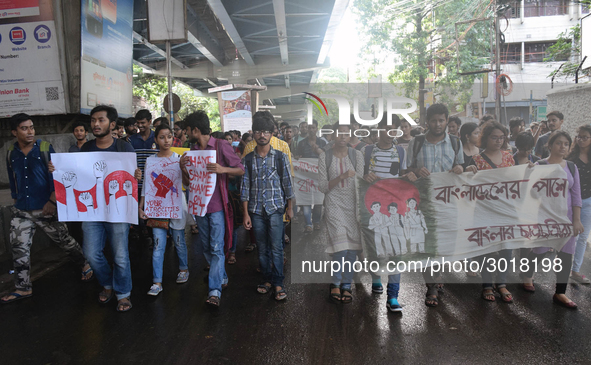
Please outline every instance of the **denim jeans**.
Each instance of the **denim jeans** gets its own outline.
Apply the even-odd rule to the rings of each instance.
[[[581,222],[584,228],[585,229],[583,233],[579,235],[577,239],[572,268],[572,271],[579,272],[581,266],[583,261],[584,255],[587,245],[587,240],[590,232],[591,226],[591,197],[586,199],[582,200],[581,217]]]
[[[482,262],[482,258],[486,258],[485,264],[485,268],[481,271],[482,281],[482,288],[488,288],[493,287],[493,276],[496,272],[496,279],[495,283],[498,285],[506,285],[506,278],[509,271],[510,264],[509,263],[512,257],[513,249],[506,249],[498,252],[498,256],[489,254],[476,258],[476,261]],[[493,270],[493,266],[492,260],[488,260],[489,258],[493,258],[496,265],[496,271]],[[504,259],[507,266],[507,270],[501,270],[498,268],[504,269],[505,264],[499,259]]]
[[[162,283],[163,269],[164,256],[167,240],[167,230],[160,228],[153,228],[153,234],[154,242],[152,259],[153,269],[153,283]],[[175,247],[179,260],[179,270],[188,270],[188,256],[184,230],[179,230],[171,229]]]
[[[400,286],[401,274],[400,273],[396,274],[388,275],[387,294],[387,299],[398,298]],[[372,278],[372,284],[381,284],[381,277],[370,271]]]
[[[238,232],[240,228],[241,227],[236,227],[233,229],[232,238],[232,245],[230,249],[231,254],[232,253],[235,253],[237,249]]]
[[[132,289],[132,280],[128,246],[129,223],[83,222],[82,226],[84,237],[83,252],[92,267],[100,285],[106,289],[112,289],[114,290],[118,300],[129,297]],[[108,237],[111,246],[111,250],[113,254],[114,266],[112,271],[103,251]]]
[[[310,205],[306,205],[302,206],[303,213],[305,220],[306,226],[309,227],[313,226],[313,224],[319,224],[321,219],[322,211],[322,205],[320,204],[316,204],[313,209]]]
[[[223,210],[212,213],[208,213],[203,217],[195,216],[196,221],[199,231],[199,238],[201,242],[206,260],[210,266],[209,275],[209,296],[216,296],[221,298],[222,285],[228,283],[228,278],[225,269],[224,240],[225,228],[225,219]]]
[[[283,220],[283,212],[277,211],[269,215],[265,212],[261,215],[251,213],[252,224],[258,247],[259,257],[259,261],[264,282],[269,282],[274,286],[284,287],[284,278],[283,269],[284,263],[283,238],[284,231]]]
[[[338,262],[341,266],[339,271],[334,273],[332,283],[337,286],[340,286],[345,289],[350,289],[353,276],[353,272],[352,268],[353,264],[356,260],[357,255],[360,251],[350,250],[345,250],[334,253],[332,256],[332,260]]]

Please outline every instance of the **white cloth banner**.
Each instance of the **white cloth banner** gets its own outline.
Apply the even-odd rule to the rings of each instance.
[[[324,198],[324,194],[318,190],[319,185],[318,158],[301,158],[292,160],[294,172],[294,179],[293,188],[295,192],[297,205],[318,205],[323,203]]]
[[[207,206],[210,201],[216,186],[217,174],[208,172],[207,169],[207,164],[216,163],[216,150],[201,150],[199,151],[190,151],[185,154],[190,158],[186,166],[188,171],[190,180],[189,199],[189,214],[196,215],[202,217],[207,213]]]
[[[136,154],[129,152],[86,152],[82,153],[57,153],[50,156],[56,170],[53,174],[59,221],[91,221],[138,224],[138,184],[133,175],[137,167]]]
[[[145,168],[143,190],[144,188],[144,212],[150,218],[161,218],[178,219],[182,218],[183,201],[182,184],[182,175],[179,164],[180,156],[162,157],[152,156],[147,158]]]
[[[550,247],[560,250],[573,234],[572,225],[567,213],[569,187],[565,171],[559,165],[528,167],[525,165],[458,175],[448,172],[431,174],[428,179],[419,179],[415,184],[399,179],[381,180],[371,185],[362,182],[360,207],[362,229],[368,257],[383,257],[401,260],[429,258],[431,262],[444,258],[448,261],[460,260],[499,251],[504,249]]]

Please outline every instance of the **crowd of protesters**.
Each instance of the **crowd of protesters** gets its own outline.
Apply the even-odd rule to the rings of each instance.
[[[90,124],[76,122],[72,129],[76,142],[68,152],[136,152],[138,169],[134,173],[140,192],[139,211],[140,225],[131,227],[128,223],[83,222],[81,226],[61,224],[56,217],[56,199],[53,184],[51,154],[55,152],[47,142],[35,139],[33,119],[24,113],[11,117],[12,132],[16,139],[7,156],[7,166],[14,206],[10,237],[15,271],[15,290],[0,299],[4,304],[32,296],[30,250],[36,226],[45,231],[51,239],[64,249],[81,269],[82,280],[88,281],[96,277],[102,289],[98,296],[99,303],[106,304],[116,295],[117,311],[131,310],[131,274],[128,237],[148,243],[152,250],[153,282],[147,294],[157,296],[162,292],[164,253],[167,242],[172,241],[177,251],[179,267],[176,283],[188,282],[189,268],[185,226],[191,224],[191,232],[198,235],[209,270],[207,304],[220,307],[222,292],[230,284],[225,264],[235,264],[238,235],[244,229],[249,231],[245,252],[257,248],[261,279],[255,290],[261,294],[272,293],[277,301],[285,300],[288,296],[284,281],[285,245],[291,240],[286,230],[291,221],[301,220],[304,234],[310,235],[324,226],[327,232],[326,251],[335,261],[352,263],[364,257],[359,221],[357,183],[361,179],[373,183],[383,179],[399,178],[412,182],[438,172],[469,173],[526,164],[530,166],[558,164],[565,170],[568,182],[568,213],[575,235],[556,254],[562,261],[561,270],[557,271],[554,302],[568,308],[578,307],[566,295],[568,279],[588,285],[591,281],[580,272],[591,224],[591,125],[580,126],[574,139],[561,128],[565,118],[558,110],[548,113],[546,122],[526,124],[522,118],[511,118],[508,129],[488,114],[478,123],[464,123],[456,116],[450,116],[446,105],[434,104],[427,109],[426,129],[394,116],[390,126],[384,117],[377,127],[381,131],[359,139],[354,133],[360,126],[352,117],[350,125],[332,125],[333,134],[320,133],[317,120],[291,125],[286,122],[278,123],[268,111],[254,113],[250,132],[213,132],[206,112],[198,111],[171,126],[166,118],[153,119],[149,110],[140,110],[133,118],[121,119],[113,107],[97,106],[90,112]],[[165,225],[147,227],[144,209],[145,183],[145,162],[165,158],[176,160],[185,187],[189,186],[188,157],[172,150],[177,147],[216,151],[217,161],[207,165],[207,172],[217,175],[215,187],[204,217],[190,215],[184,203],[182,218],[167,220]],[[293,181],[293,159],[308,158],[318,160],[318,189],[325,195],[323,204],[296,205]],[[399,215],[395,204],[387,208],[393,220],[414,220],[419,228],[406,235],[393,223],[388,232],[397,251],[405,253],[408,239],[418,252],[424,252],[427,227],[419,210]],[[482,271],[482,299],[496,302],[495,290],[503,302],[513,302],[513,296],[507,288],[507,272]],[[352,272],[344,267],[333,275],[328,294],[333,301],[344,304],[353,301]],[[387,277],[386,306],[392,312],[402,312],[399,296],[401,274],[393,272]],[[427,287],[425,305],[437,307],[444,287],[442,278],[428,273],[422,274]],[[520,257],[535,260],[550,250],[543,248],[517,250]],[[523,291],[534,292],[533,270],[520,273]],[[372,293],[381,294],[384,290],[380,276],[372,273]],[[502,250],[489,256],[510,260],[515,250]],[[107,243],[111,247],[113,267],[103,253]],[[386,132],[391,129],[397,130],[397,138]],[[89,130],[96,138],[87,141]],[[81,229],[82,235],[74,235],[76,228]]]

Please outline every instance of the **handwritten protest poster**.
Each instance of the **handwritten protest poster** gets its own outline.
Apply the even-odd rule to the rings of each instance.
[[[110,152],[86,152],[82,153],[60,153],[52,154],[51,158],[56,170],[53,174],[59,221],[95,221],[138,224],[138,184],[133,175],[137,166],[135,153],[127,152],[114,153]]]
[[[315,205],[322,204],[324,199],[324,194],[318,190],[319,182],[318,163],[318,159],[312,158],[301,158],[292,160],[294,173],[294,183],[293,187],[295,191],[297,205]]]
[[[189,161],[186,166],[190,178],[189,199],[189,214],[196,215],[202,217],[207,213],[207,206],[213,194],[216,184],[217,178],[217,174],[207,172],[206,167],[208,163],[216,163],[216,151],[210,150],[205,151],[190,151],[185,154],[189,157]]]
[[[524,165],[493,170],[488,170],[458,175],[449,172],[431,174],[428,178],[411,183],[402,179],[384,179],[372,184],[360,180],[360,217],[365,251],[368,259],[385,259],[403,261],[429,258],[431,262],[443,258],[447,260],[460,260],[487,254],[505,249],[547,247],[560,249],[573,234],[572,224],[567,215],[568,182],[564,171],[559,165],[528,167]]]
[[[143,187],[145,200],[144,205],[144,212],[150,218],[159,218],[180,219],[182,216],[183,199],[182,186],[182,176],[179,163],[181,157],[161,157],[151,156],[146,161]]]

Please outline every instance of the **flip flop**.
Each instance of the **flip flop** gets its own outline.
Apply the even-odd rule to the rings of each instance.
[[[90,266],[89,269],[82,271],[82,276],[84,277],[80,280],[82,281],[85,282],[88,282],[95,278],[94,273],[94,272],[92,268]],[[85,277],[89,274],[91,274],[92,275],[88,278]]]
[[[100,304],[105,304],[107,303],[113,298],[114,294],[114,290],[111,290],[111,294],[109,295],[107,295],[105,290],[104,290],[99,293],[99,298],[98,300]],[[103,301],[100,300],[101,295],[103,297],[107,297],[107,300]]]
[[[123,299],[127,299],[127,303],[118,303],[117,308],[117,312],[125,312],[129,311],[132,307],[132,304],[128,297]],[[128,303],[129,305],[129,306],[123,309],[120,309],[120,306],[123,306]]]
[[[6,304],[19,300],[27,298],[32,296],[32,292],[31,294],[23,295],[20,294],[15,292],[13,292],[8,295],[10,296],[14,296],[14,298],[13,299],[5,300],[0,299],[0,301],[2,304]]]

